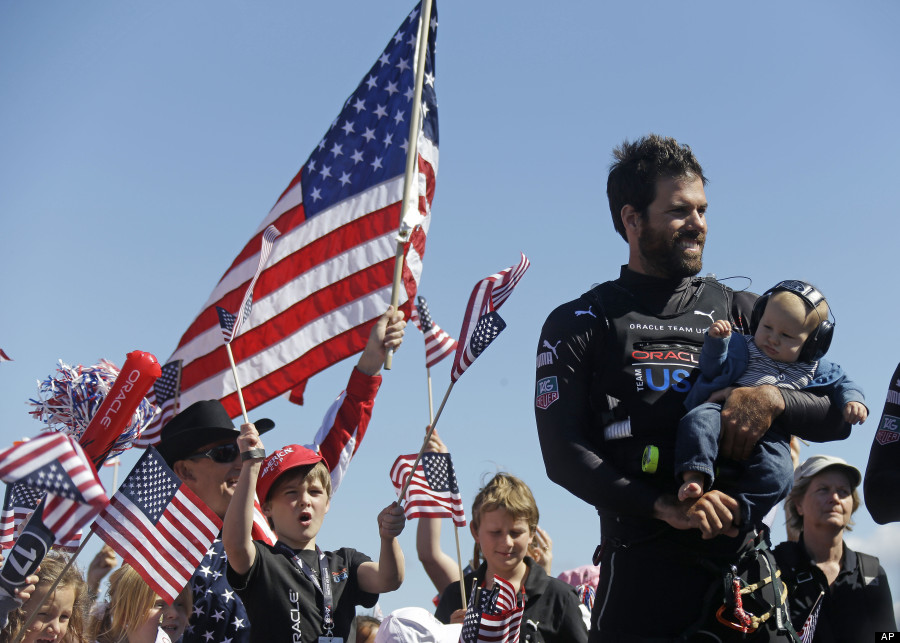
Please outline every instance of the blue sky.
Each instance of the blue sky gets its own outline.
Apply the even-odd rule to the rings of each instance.
[[[611,149],[623,140],[656,131],[692,145],[709,177],[709,235],[703,271],[752,278],[749,288],[759,293],[784,278],[808,279],[829,297],[837,325],[830,355],[866,389],[871,417],[844,442],[806,447],[803,454],[834,453],[863,469],[899,349],[892,323],[900,314],[890,283],[895,261],[898,120],[896,116],[899,6],[889,0],[847,3],[593,2],[525,2],[439,2],[436,87],[440,110],[440,165],[421,289],[438,324],[456,335],[470,290],[478,279],[513,264],[524,250],[533,266],[501,312],[509,327],[454,388],[438,428],[452,452],[467,506],[485,477],[504,468],[531,484],[556,547],[555,573],[587,562],[600,535],[594,511],[545,478],[532,415],[534,354],[540,327],[549,310],[617,273],[628,249],[611,228],[604,190]],[[3,243],[0,277],[7,313],[0,325],[0,345],[15,361],[0,365],[0,444],[39,431],[25,403],[58,362],[90,364],[103,357],[121,365],[128,351],[145,349],[165,361],[224,271],[310,152],[413,5],[406,1],[320,3],[220,1],[129,3],[50,1],[38,3],[0,1],[0,217]],[[321,543],[377,553],[376,514],[394,498],[387,473],[397,454],[416,451],[429,414],[421,337],[412,329],[380,391],[370,431],[326,520]],[[309,441],[328,405],[345,384],[353,358],[312,379],[302,408],[277,400],[252,414],[276,419],[267,446]],[[862,508],[850,544],[881,557],[900,597],[900,526],[877,527]],[[399,591],[381,598],[385,612],[404,605],[427,605],[433,590],[415,560],[413,522],[401,538],[407,557],[407,580]],[[431,370],[437,402],[449,383],[449,359]],[[445,549],[454,548],[450,526],[444,528]]]

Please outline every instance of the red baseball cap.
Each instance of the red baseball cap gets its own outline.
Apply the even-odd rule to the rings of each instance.
[[[294,444],[282,447],[270,455],[263,461],[257,481],[257,495],[261,503],[266,502],[267,496],[272,486],[279,477],[291,469],[320,462],[327,464],[322,455],[306,447]]]

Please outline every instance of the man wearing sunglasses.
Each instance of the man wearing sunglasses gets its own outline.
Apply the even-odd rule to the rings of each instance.
[[[177,415],[163,427],[157,450],[179,478],[222,519],[226,515],[242,465],[236,439],[240,434],[218,399],[195,402]],[[330,462],[339,463],[350,459],[364,437],[381,380],[380,371],[388,348],[397,349],[402,342],[405,324],[402,312],[389,308],[374,325],[365,348],[352,372],[346,389],[324,415],[331,424],[323,424],[315,437],[313,446]],[[194,609],[181,643],[209,643],[213,641],[249,642],[250,625],[244,606],[225,579],[226,562],[221,540],[217,538],[191,579],[194,601]],[[260,435],[274,428],[274,421],[260,418],[253,423]],[[332,484],[335,492],[345,466],[332,471]]]

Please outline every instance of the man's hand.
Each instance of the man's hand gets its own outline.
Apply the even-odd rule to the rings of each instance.
[[[711,490],[699,498],[679,501],[672,495],[661,495],[654,505],[654,517],[664,521],[676,529],[699,529],[703,539],[710,539],[718,535],[737,536],[740,519],[739,504],[737,500],[717,490]]]
[[[253,423],[246,423],[241,425],[240,430],[240,434],[236,441],[240,451],[242,454],[248,451],[255,449],[264,450],[264,446],[257,430]],[[256,459],[261,461],[265,455]]]
[[[753,387],[728,388],[713,393],[707,401],[723,403],[721,414],[721,436],[719,450],[720,456],[736,460],[744,460],[748,458],[753,448],[772,423],[784,410],[784,399],[776,387],[768,385]]]

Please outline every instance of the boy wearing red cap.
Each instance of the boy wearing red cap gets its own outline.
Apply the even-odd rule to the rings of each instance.
[[[231,503],[225,516],[222,538],[228,559],[227,579],[243,601],[251,623],[251,641],[288,641],[314,643],[322,641],[345,642],[358,605],[374,607],[379,593],[397,590],[404,577],[404,558],[397,538],[405,524],[405,516],[395,501],[378,515],[381,549],[378,563],[351,547],[325,552],[316,545],[316,536],[330,507],[331,483],[329,471],[321,455],[301,445],[287,445],[266,458],[259,435],[253,424],[244,424],[237,440],[244,463]],[[258,497],[278,539],[274,547],[251,539],[254,494]]]

